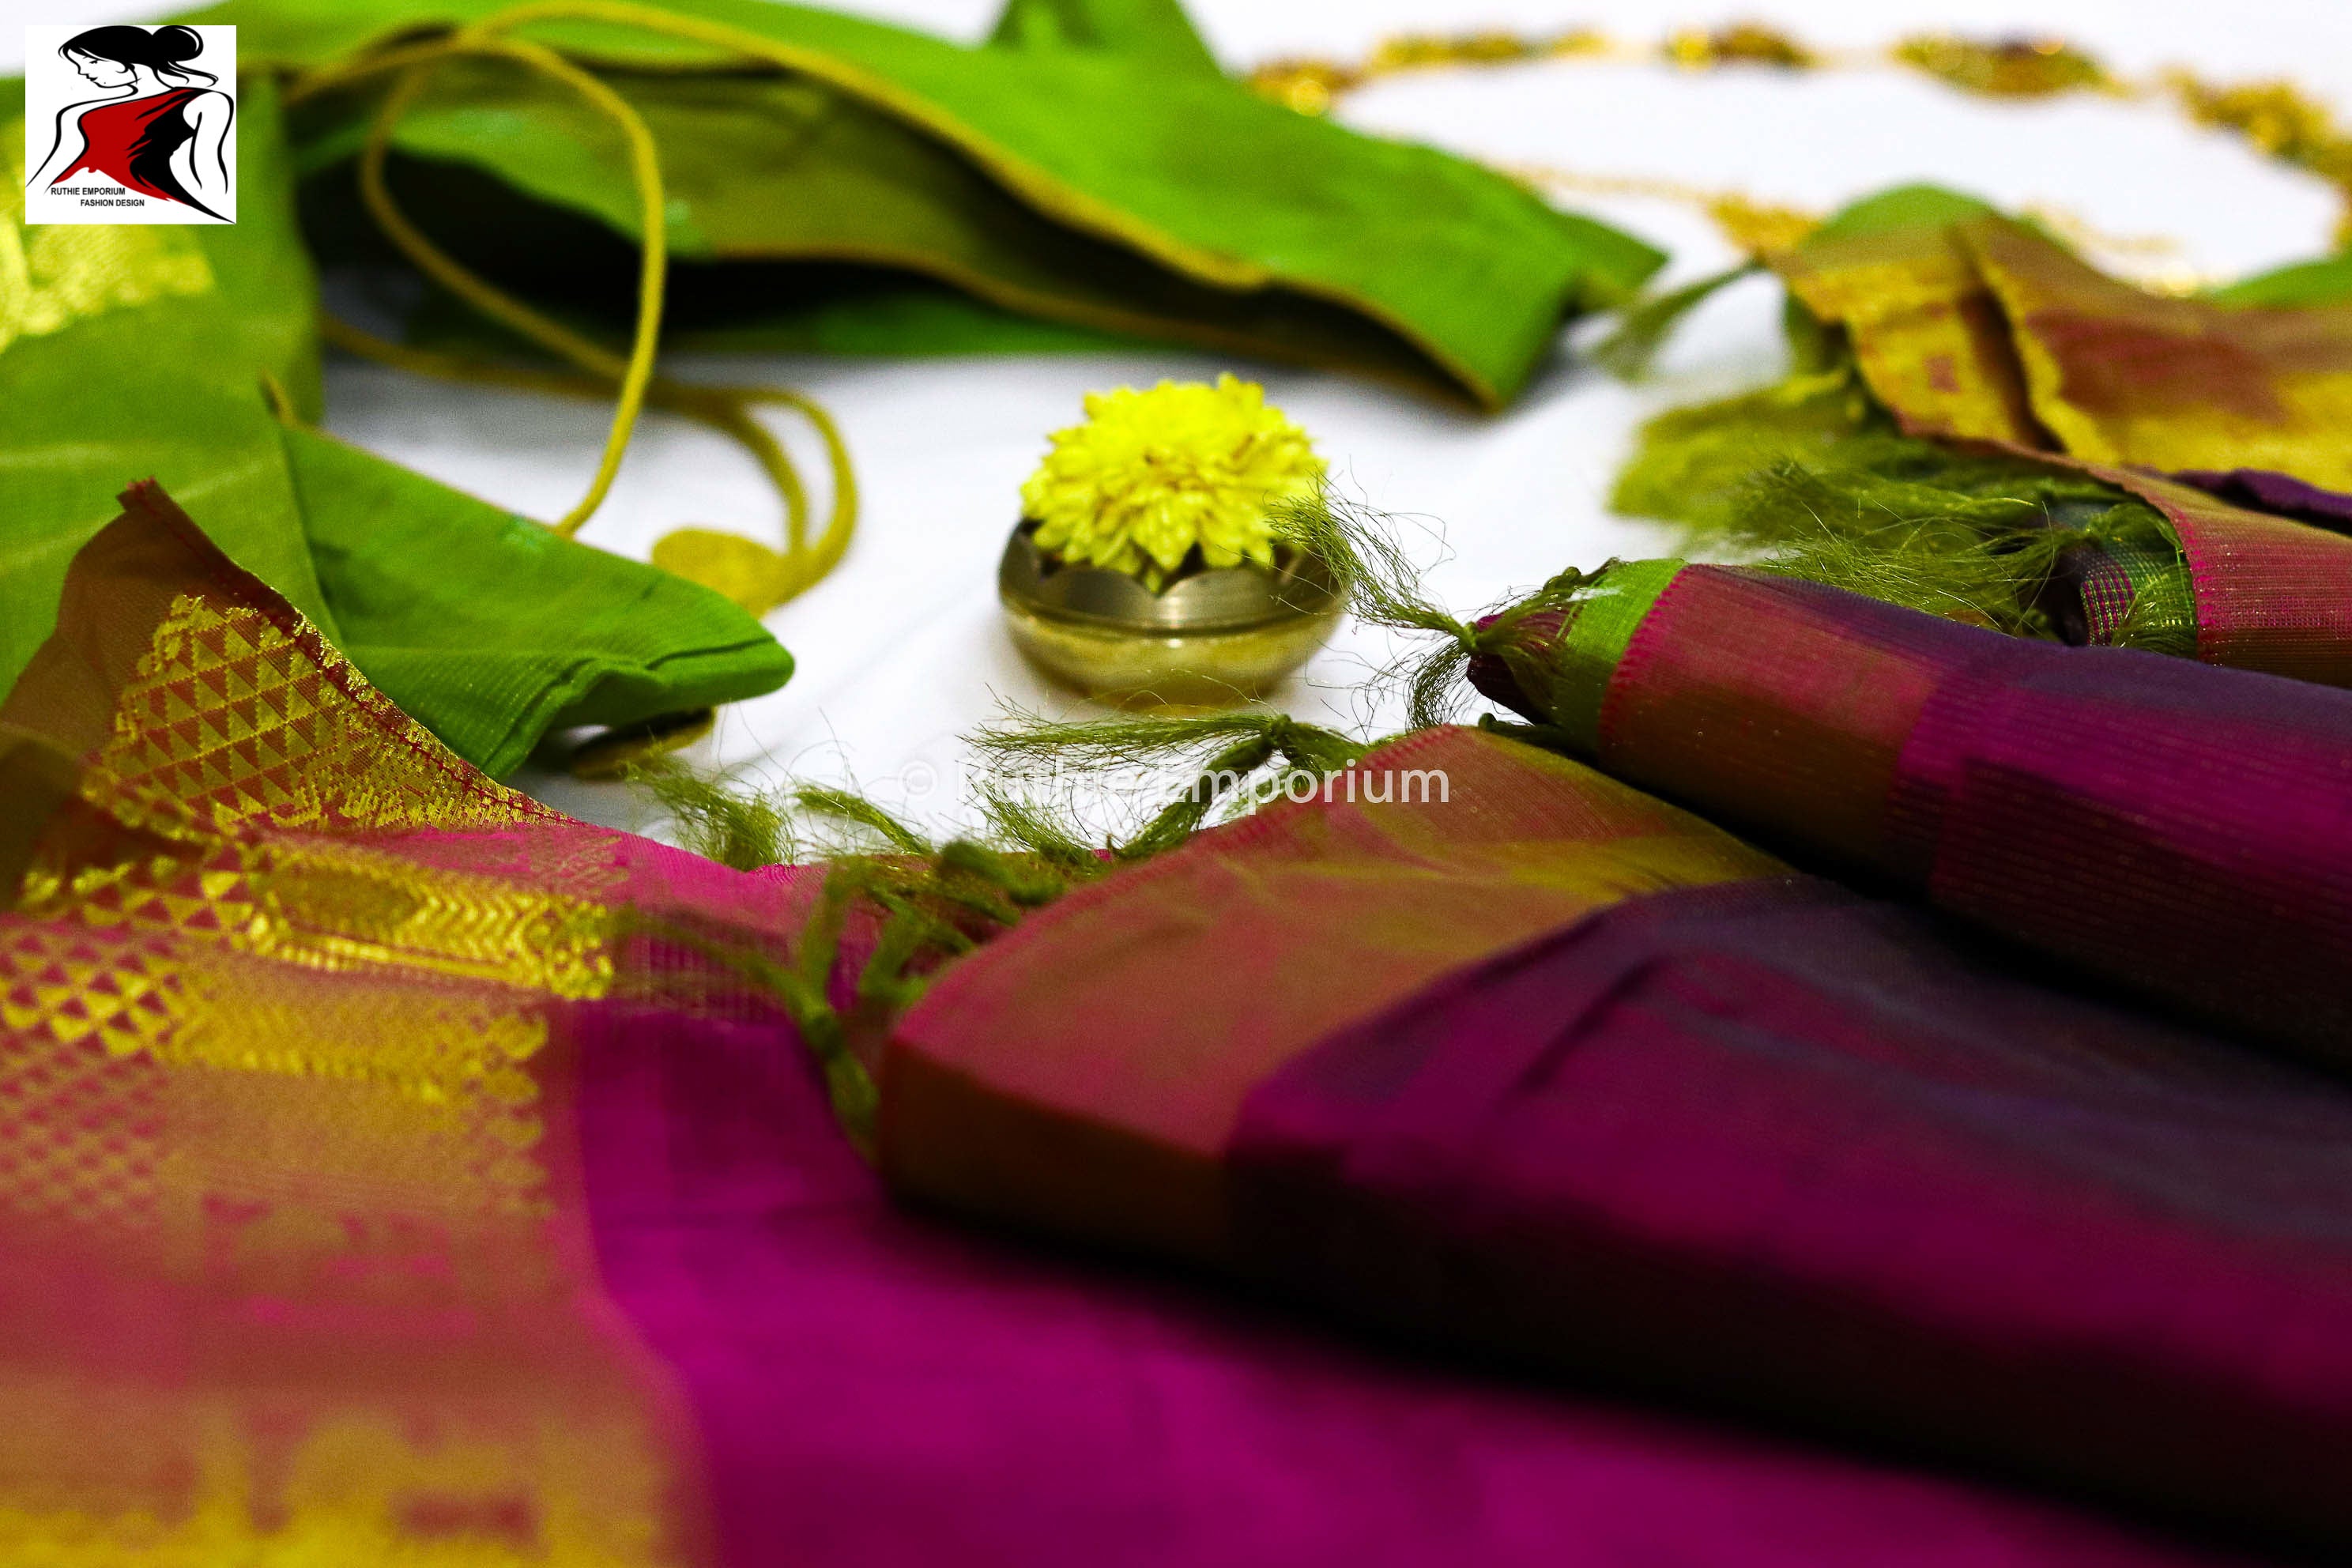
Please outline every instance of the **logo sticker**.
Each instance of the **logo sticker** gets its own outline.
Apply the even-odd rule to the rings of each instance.
[[[236,30],[233,26],[28,26],[27,29],[24,216],[26,225],[201,225],[235,222],[237,182]]]

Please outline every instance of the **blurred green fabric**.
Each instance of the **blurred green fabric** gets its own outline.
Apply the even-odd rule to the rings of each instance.
[[[283,593],[393,699],[459,753],[496,775],[512,772],[551,728],[629,722],[773,690],[791,675],[791,658],[756,621],[723,597],[659,570],[583,545],[385,461],[274,417],[263,385],[269,377],[305,417],[319,411],[316,287],[294,223],[290,170],[269,83],[248,80],[240,114],[240,218],[235,226],[25,228],[18,210],[0,216],[0,239],[24,257],[16,299],[0,293],[0,690],[9,687],[53,626],[66,567],[78,548],[117,514],[116,495],[135,479],[156,478],[235,560]],[[0,137],[17,138],[24,84],[0,82]]]
[[[1662,259],[1648,246],[1551,206],[1502,175],[1432,149],[1375,139],[1267,103],[1223,75],[1175,0],[1012,0],[987,43],[971,47],[843,15],[754,0],[670,0],[666,9],[782,47],[787,67],[648,29],[612,5],[599,20],[544,19],[528,31],[596,69],[643,116],[661,146],[672,272],[669,342],[697,347],[810,347],[886,353],[1031,352],[1165,341],[1343,369],[1500,405],[1553,350],[1565,314],[1628,297]],[[279,113],[292,79],[393,37],[413,39],[505,9],[502,0],[239,0],[190,18],[240,26],[240,219],[234,226],[26,228],[18,209],[0,226],[19,263],[0,279],[0,689],[50,632],[66,565],[132,480],[153,477],[235,557],[308,614],[379,687],[471,762],[507,773],[553,728],[630,722],[768,691],[789,678],[790,657],[738,605],[670,574],[594,550],[278,417],[320,417],[317,267],[398,259],[355,197],[354,163],[387,79],[328,92]],[[421,225],[467,261],[556,313],[626,333],[637,260],[636,204],[615,130],[562,86],[504,62],[468,58],[446,67],[396,133],[394,186]],[[412,328],[510,355],[464,310],[427,293]],[[14,153],[24,87],[0,83],[0,135]]]
[[[2208,296],[2220,303],[2263,307],[2304,307],[2352,303],[2352,251],[2323,259],[2293,264],[2217,289]]]
[[[852,265],[939,282],[1014,314],[1452,389],[1490,407],[1509,402],[1551,350],[1566,313],[1625,299],[1660,264],[1660,253],[1613,228],[1559,211],[1502,174],[1433,149],[1369,137],[1268,102],[1217,72],[1179,10],[1161,0],[1022,0],[978,48],[836,13],[754,0],[667,0],[659,11],[727,27],[786,51],[791,71],[612,19],[534,21],[525,35],[589,60],[645,121],[662,148],[669,244],[681,263],[730,263],[750,272],[712,285],[745,318],[789,307],[794,261]],[[579,297],[625,312],[638,214],[614,126],[571,89],[500,59],[446,62],[394,133],[394,191],[422,226],[464,259],[536,298]],[[236,24],[247,68],[310,69],[394,36],[407,38],[498,14],[503,0],[233,0],[186,19]],[[299,168],[311,184],[344,187],[385,83],[382,78],[306,102],[292,120]],[[579,226],[551,245],[551,213]]]
[[[334,636],[336,626],[304,543],[300,512],[260,380],[273,375],[307,415],[319,404],[314,285],[293,225],[289,181],[272,94],[258,84],[242,104],[240,222],[233,226],[28,228],[23,223],[22,174],[13,171],[25,101],[22,80],[0,81],[0,143],[11,170],[0,200],[0,240],[22,256],[23,298],[0,303],[0,687],[8,686],[50,632],[68,563],[78,548],[116,515],[115,496],[133,480],[153,477],[211,530],[223,547]]]

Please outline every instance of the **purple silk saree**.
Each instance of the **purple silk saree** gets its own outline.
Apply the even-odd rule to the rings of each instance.
[[[2346,1096],[2329,1083],[2031,978],[1905,911],[1800,878],[1720,831],[1577,764],[1476,731],[1431,731],[1365,759],[1354,788],[1271,809],[1079,891],[941,973],[882,1062],[882,1173],[858,1159],[779,1001],[724,955],[791,956],[820,873],[740,873],[548,811],[457,763],[150,489],[77,561],[57,635],[0,710],[0,1545],[14,1561],[120,1563],[1513,1564],[2172,1568],[2242,1560],[1884,1455],[1921,1445],[2270,1535],[2336,1538],[2345,1374]],[[898,1207],[885,1178],[921,1197],[1214,1262],[1445,1343],[1542,1361],[1531,1384],[1357,1341],[1171,1273],[1050,1253]],[[1558,1376],[1591,1372],[1769,1417],[1760,1432],[1600,1404]],[[1791,1424],[1867,1438],[1859,1455],[1778,1434]]]
[[[1569,616],[1529,624],[1527,647],[1480,660],[1472,677],[1493,698],[1559,726],[1604,770],[1841,868],[1882,876],[2070,964],[2342,1066],[2352,1022],[2352,694],[2308,683],[2127,650],[2029,642],[1817,586],[1732,568],[1645,562],[1616,570],[1616,584]]]
[[[948,973],[898,1026],[884,1073],[882,1168],[907,1190],[1036,1227],[1196,1258],[1433,1342],[1954,1458],[2252,1531],[2352,1540],[2338,1477],[2352,1449],[2352,1094],[2208,1035],[2070,990],[1916,911],[1771,867],[1655,853],[1713,831],[1507,741],[1439,730],[1371,754],[1359,770],[1442,764],[1455,783],[1452,803],[1409,808],[1284,807],[1066,900]],[[1318,881],[1327,900],[1286,944],[1269,942],[1259,910],[1296,910]],[[1519,837],[1548,796],[1592,812]],[[1149,974],[1211,974],[1173,1006]],[[1570,888],[1584,913],[1533,907]]]
[[[682,1031],[608,1016],[583,1047],[586,1198],[606,1290],[670,1369],[692,1410],[720,1562],[833,1563],[1362,1565],[1722,1563],[1746,1567],[2167,1568],[2222,1560],[1990,1487],[1682,1418],[1645,1415],[1559,1387],[1521,1386],[1316,1333],[1307,1321],[1231,1300],[1189,1279],[1065,1258],[901,1211],[833,1126],[824,1096],[782,1030]]]

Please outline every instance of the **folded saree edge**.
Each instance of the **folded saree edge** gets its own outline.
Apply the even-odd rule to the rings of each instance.
[[[951,967],[891,1032],[883,1058],[879,1148],[884,1173],[906,1192],[954,1207],[1131,1248],[1140,1240],[1198,1261],[1231,1253],[1221,1162],[1244,1103],[1261,1082],[1326,1036],[1424,986],[1649,892],[1780,874],[1780,863],[1712,827],[1564,758],[1475,730],[1440,727],[1373,751],[1308,801],[1279,804],[1071,894]],[[1174,974],[1221,973],[1221,985],[1170,991]],[[1320,906],[1286,920],[1275,906],[1285,891]],[[1204,921],[1202,905],[1229,910]]]
[[[235,563],[158,483],[146,479],[122,492],[123,511],[78,552],[68,570],[58,625],[0,707],[0,721],[45,737],[70,756],[103,763],[121,784],[197,795],[215,816],[315,809],[321,783],[305,776],[335,747],[386,746],[448,795],[438,815],[449,823],[554,814],[478,773],[377,689],[315,626],[263,579]],[[322,729],[316,689],[332,689],[338,718]],[[396,809],[395,799],[367,803],[378,812]],[[131,703],[144,704],[135,723],[122,716]]]

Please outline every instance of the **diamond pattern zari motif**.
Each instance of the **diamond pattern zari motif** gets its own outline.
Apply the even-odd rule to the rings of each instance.
[[[155,1167],[159,1151],[157,1111],[147,1070],[125,1061],[169,1035],[185,1011],[178,974],[166,949],[153,941],[125,941],[41,923],[9,921],[0,925],[0,1203],[24,1213],[48,1215],[99,1227],[151,1224],[155,1203]]]
[[[114,740],[99,760],[123,789],[166,795],[219,827],[260,819],[275,826],[342,828],[506,826],[547,813],[472,773],[385,701],[306,624],[290,630],[257,608],[217,605],[190,593],[176,598],[117,706]]]
[[[593,902],[454,868],[429,870],[340,835],[402,828],[499,829],[551,814],[472,773],[384,700],[307,625],[189,593],[176,596],[118,700],[111,733],[82,790],[110,823],[58,835],[27,878],[20,902],[28,911],[200,934],[255,953],[327,969],[380,963],[511,984],[576,999],[601,994],[610,984],[609,916]],[[96,847],[110,827],[119,843]]]
[[[0,946],[0,1025],[12,1032],[37,1032],[58,1045],[71,1046],[95,1039],[111,1055],[127,1055],[151,1047],[166,1033],[182,1012],[177,981],[168,948],[155,942],[98,942],[82,933],[44,923],[12,925]]]
[[[58,1287],[0,1292],[0,1561],[83,1565],[412,1563],[461,1568],[649,1568],[679,1562],[679,1466],[638,1350],[596,1294],[577,1165],[547,1077],[565,1010],[611,993],[625,871],[612,834],[562,818],[473,772],[372,689],[308,623],[136,491],[117,536],[149,574],[176,542],[191,565],[184,591],[152,593],[145,646],[96,650],[60,687],[111,670],[108,721],[35,732],[102,737],[81,760],[78,795],[52,811],[0,922],[0,1250],[17,1278]]]

